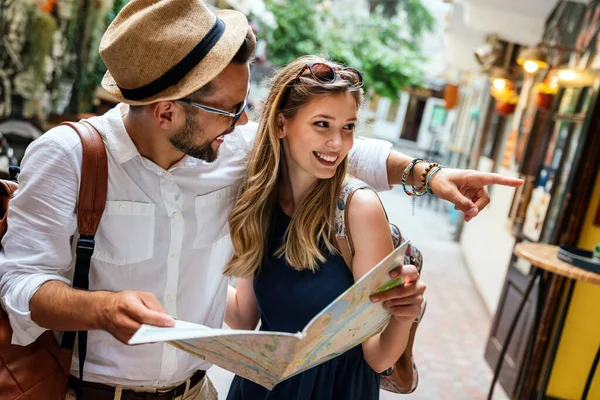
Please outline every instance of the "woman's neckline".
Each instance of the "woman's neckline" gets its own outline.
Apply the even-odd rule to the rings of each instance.
[[[277,206],[281,214],[285,216],[287,218],[291,220],[292,218],[292,216],[287,214],[283,208],[279,200],[277,200]]]

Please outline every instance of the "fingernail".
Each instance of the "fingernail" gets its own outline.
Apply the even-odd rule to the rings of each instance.
[[[395,270],[390,273],[390,277],[395,278],[399,276],[399,272]]]
[[[371,299],[372,303],[373,301],[374,303],[379,301],[380,299],[380,297],[378,296],[372,296]]]
[[[469,217],[475,217],[478,213],[479,211],[477,207],[473,207],[464,214],[468,216]]]

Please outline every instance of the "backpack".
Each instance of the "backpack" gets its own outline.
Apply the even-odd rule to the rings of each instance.
[[[67,389],[67,382],[71,366],[75,336],[78,335],[79,368],[80,382],[83,381],[83,368],[87,347],[87,332],[65,332],[59,346],[52,331],[46,331],[34,342],[27,346],[11,345],[12,329],[7,315],[0,307],[0,400],[64,400]],[[91,257],[94,250],[94,236],[105,208],[108,178],[107,156],[101,136],[90,123],[83,121],[79,123],[63,123],[74,129],[81,138],[82,146],[82,173],[77,205],[77,228],[79,235],[76,248],[76,259],[73,283],[73,287],[85,290],[89,289],[89,273]],[[11,176],[13,180],[0,180],[0,240],[7,231],[7,214],[10,200],[18,189],[17,178],[18,168],[11,167]]]
[[[412,351],[417,327],[423,316],[426,306],[426,301],[423,301],[419,314],[410,328],[408,342],[405,350],[394,366],[381,374],[381,388],[391,392],[403,394],[413,393],[418,384],[418,372]],[[347,266],[352,270],[352,260],[354,253],[352,238],[348,227],[347,214],[352,195],[358,190],[365,189],[374,190],[365,183],[357,179],[348,177],[345,182],[338,198],[334,222],[336,245]],[[421,252],[412,243],[408,243],[403,263],[414,265],[421,274],[423,260]],[[394,248],[397,248],[406,238],[395,224],[389,223]]]

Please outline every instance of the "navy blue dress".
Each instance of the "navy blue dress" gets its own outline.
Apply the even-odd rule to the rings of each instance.
[[[354,283],[353,277],[340,255],[329,255],[324,263],[320,264],[317,272],[295,270],[283,260],[272,255],[281,245],[283,236],[291,220],[277,204],[275,208],[268,244],[268,250],[253,285],[261,317],[261,331],[278,331],[295,333],[303,330],[310,320]],[[335,399],[354,400],[370,400],[379,398],[380,377],[366,362],[363,355],[362,346],[358,346],[335,358],[280,383],[270,391],[257,384],[238,376],[234,377],[227,400],[331,400]]]

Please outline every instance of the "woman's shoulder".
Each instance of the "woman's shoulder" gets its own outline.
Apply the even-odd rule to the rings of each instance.
[[[367,223],[374,218],[380,218],[382,214],[385,217],[385,211],[379,197],[375,191],[366,189],[368,190],[357,190],[353,193],[351,204],[347,212],[347,217],[350,223],[355,223],[359,222],[363,223]]]
[[[361,180],[353,176],[347,175],[342,185],[342,188],[340,192],[340,196],[347,195],[353,192],[358,189],[366,188],[371,189],[369,185]]]
[[[369,215],[376,214],[378,210],[382,210],[382,206],[376,193],[368,184],[352,176],[348,176],[345,180],[340,191],[337,203],[335,220],[336,236],[347,236],[346,228],[350,223],[354,223],[358,219],[365,220]],[[363,212],[368,215],[363,217]]]
[[[378,205],[381,206],[377,193],[366,183],[350,175],[344,180],[339,196],[338,205],[338,211],[346,211],[346,207],[350,206],[350,201],[352,201],[352,208],[355,208],[355,203],[359,203],[358,208],[368,207],[368,203],[373,207]]]

